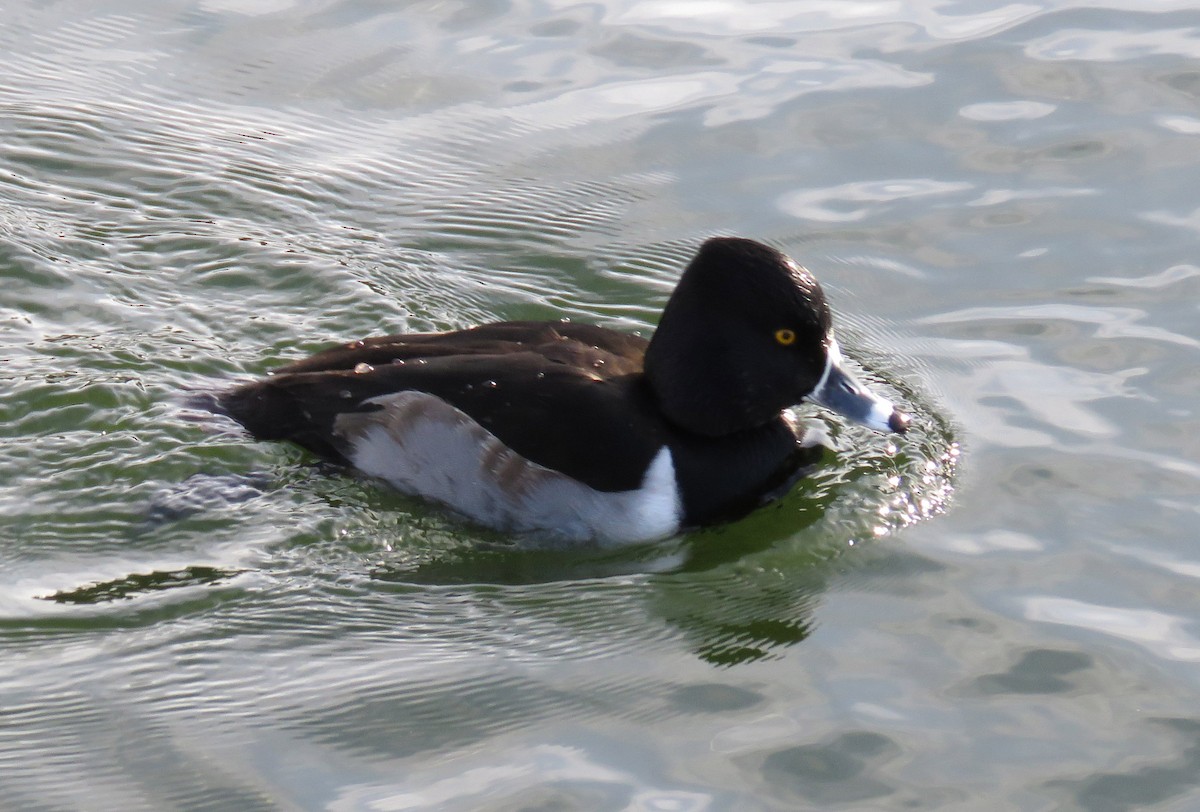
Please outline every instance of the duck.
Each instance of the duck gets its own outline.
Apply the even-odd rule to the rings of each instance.
[[[830,307],[816,277],[781,251],[750,238],[716,237],[705,240],[683,271],[650,338],[570,320],[500,322],[446,332],[377,336],[337,345],[217,394],[214,409],[232,418],[258,440],[290,442],[409,494],[437,503],[475,523],[506,533],[601,545],[647,542],[739,518],[784,495],[812,466],[813,457],[793,408],[809,401],[882,433],[905,433],[911,418],[862,383],[848,368],[835,335]]]

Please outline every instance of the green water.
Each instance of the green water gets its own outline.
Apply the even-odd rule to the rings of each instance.
[[[740,810],[851,809],[1189,810],[1200,806],[1200,416],[1200,269],[1193,260],[1200,223],[1200,13],[1185,3],[477,3],[99,1],[9,4],[0,23],[0,686],[0,807],[17,809]],[[187,408],[187,395],[255,375],[338,340],[507,319],[571,317],[649,334],[682,265],[711,234],[747,235],[783,247],[824,281],[848,352],[867,378],[917,418],[910,435],[889,440],[804,406],[800,412],[832,445],[816,474],[779,503],[732,525],[619,551],[530,549]]]

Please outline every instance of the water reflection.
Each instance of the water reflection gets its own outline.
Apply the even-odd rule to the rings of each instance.
[[[1196,364],[1198,42],[1188,3],[902,2],[300,3],[265,0],[13,2],[0,27],[0,242],[3,435],[0,440],[1,797],[17,808],[421,808],[732,809],[818,807],[1195,807],[1200,791],[1196,698],[1200,364]],[[831,459],[789,498],[736,524],[614,554],[523,549],[358,480],[311,468],[300,454],[201,431],[166,404],[188,383],[247,375],[344,335],[442,329],[506,318],[580,317],[647,332],[689,249],[712,233],[743,233],[785,246],[816,269],[888,382],[929,422],[918,445],[865,445],[830,423]],[[246,476],[245,487],[207,486],[195,473]],[[958,440],[969,452],[962,477],[953,468]]]
[[[68,590],[60,590],[40,598],[62,604],[95,604],[118,600],[127,600],[152,593],[166,590],[207,585],[220,583],[238,575],[239,571],[203,566],[189,566],[179,570],[129,575],[125,577]]]

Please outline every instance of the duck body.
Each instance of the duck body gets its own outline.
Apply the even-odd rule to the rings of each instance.
[[[750,240],[719,238],[707,241],[686,270],[651,340],[592,325],[563,322],[505,322],[452,332],[375,337],[333,347],[217,396],[219,407],[260,439],[289,441],[384,480],[400,490],[439,502],[479,523],[510,532],[549,534],[562,540],[622,543],[661,538],[686,529],[735,518],[789,489],[812,458],[786,408],[811,396],[877,428],[904,431],[907,420],[887,402],[869,393],[842,370],[828,310],[816,279],[779,252]]]

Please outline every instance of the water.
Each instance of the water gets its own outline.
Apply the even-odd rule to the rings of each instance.
[[[1200,167],[1200,12],[1184,2],[523,3],[208,2],[17,2],[0,23],[0,517],[0,799],[12,809],[367,809],[394,810],[1193,809],[1200,805],[1199,305]],[[181,393],[260,373],[331,342],[387,331],[441,329],[498,319],[571,317],[647,333],[689,252],[716,232],[770,240],[815,270],[833,300],[845,346],[870,379],[917,416],[917,429],[894,444],[805,408],[838,452],[782,503],[729,527],[617,552],[529,550],[329,468],[284,445],[254,443],[184,409]]]

